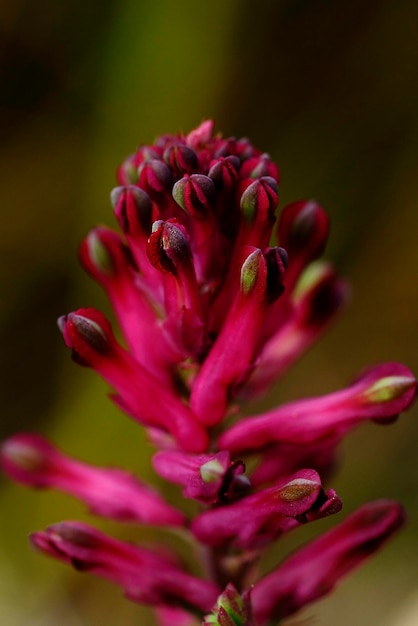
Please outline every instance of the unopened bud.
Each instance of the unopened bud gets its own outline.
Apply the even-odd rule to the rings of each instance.
[[[185,176],[176,182],[173,188],[172,193],[174,199],[183,210],[190,215],[195,216],[204,215],[208,210],[215,194],[215,188],[213,180],[207,176],[200,174],[194,174],[190,176]]]
[[[208,173],[208,175],[214,182],[217,189],[232,188],[238,180],[238,172],[240,165],[239,158],[235,156],[221,157],[213,163]]]
[[[329,229],[329,219],[325,211],[319,204],[314,201],[302,201],[298,201],[286,206],[281,212],[279,219],[278,230],[278,236],[280,244],[287,250],[291,261],[294,256],[302,256],[308,262],[318,258],[322,253],[325,247],[327,241]]]
[[[182,145],[175,145],[167,148],[164,152],[163,157],[165,162],[170,166],[176,177],[180,177],[186,174],[190,174],[196,170],[198,162],[197,156],[194,150],[190,147]]]
[[[240,171],[240,178],[248,178],[257,179],[263,177],[271,177],[278,181],[279,173],[277,165],[272,161],[270,155],[264,153],[262,155],[250,158],[243,162]]]
[[[218,598],[216,606],[211,614],[204,617],[203,626],[255,626],[252,616],[250,597],[250,591],[245,592],[241,595],[230,582],[224,591]]]
[[[151,195],[158,195],[166,192],[170,189],[172,182],[172,174],[169,167],[162,161],[157,159],[151,159],[140,166],[138,170],[139,179],[139,183],[142,188]]]
[[[149,233],[151,223],[152,207],[152,203],[148,194],[142,188],[132,185],[125,187],[117,187],[112,190],[111,195],[111,202],[114,208],[116,217],[123,231],[127,234],[135,233],[139,226],[145,233]]]
[[[274,221],[274,214],[278,201],[278,188],[277,181],[270,176],[266,176],[254,181],[246,188],[241,197],[240,204],[243,216],[247,222],[252,223],[261,215],[270,221]]]
[[[158,270],[176,274],[176,264],[191,260],[191,254],[188,239],[184,227],[180,224],[173,221],[167,221],[157,220],[152,227],[152,232],[147,245],[147,254],[150,261]]]

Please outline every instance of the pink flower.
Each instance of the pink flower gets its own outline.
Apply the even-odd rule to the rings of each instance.
[[[120,521],[160,526],[184,526],[186,520],[182,512],[168,505],[162,497],[153,489],[125,471],[117,468],[101,468],[88,465],[64,455],[44,439],[37,435],[26,433],[21,433],[4,442],[1,451],[3,469],[18,482],[37,488],[55,488],[71,495],[86,503],[92,512],[97,515]]]
[[[184,603],[193,608],[204,611],[210,609],[220,591],[216,584],[187,574],[172,555],[160,554],[155,550],[145,549],[116,540],[80,522],[72,522],[68,521],[50,526],[46,531],[33,533],[31,537],[32,544],[41,551],[74,566],[78,571],[89,571],[120,585],[129,599],[144,603],[160,605],[169,605],[173,602]]]
[[[274,541],[277,537],[302,523],[338,512],[342,505],[341,501],[332,489],[326,494],[322,487],[319,475],[313,470],[300,470],[289,479],[245,497],[228,506],[215,508],[199,514],[192,522],[191,529],[194,535],[202,542],[212,546],[232,545],[244,549],[258,548]]]
[[[301,400],[284,405],[259,416],[249,417],[233,426],[222,434],[219,440],[219,446],[241,454],[245,451],[260,450],[273,443],[314,444],[326,440],[340,440],[350,430],[363,420],[370,419],[384,423],[393,421],[400,412],[408,408],[416,395],[416,382],[410,371],[404,366],[397,363],[386,363],[369,370],[360,377],[349,388],[321,397]]]
[[[271,620],[278,620],[290,615],[306,604],[320,598],[331,591],[340,578],[359,565],[392,536],[404,523],[404,513],[399,503],[381,500],[369,503],[359,508],[336,527],[319,537],[287,559],[280,567],[260,580],[252,592],[252,601],[257,624],[264,624]]]
[[[417,382],[406,366],[391,362],[370,368],[347,388],[319,397],[293,401],[258,415],[242,418],[239,404],[266,391],[329,326],[346,301],[349,288],[330,265],[319,260],[328,239],[329,223],[324,209],[314,201],[301,200],[284,207],[277,221],[279,171],[270,158],[245,139],[225,138],[213,132],[213,122],[207,121],[188,134],[164,135],[127,158],[118,171],[118,186],[110,195],[121,234],[102,226],[93,229],[80,246],[80,263],[107,293],[124,340],[117,341],[109,321],[95,308],[82,308],[61,317],[57,323],[76,363],[94,369],[112,388],[111,400],[143,427],[158,450],[153,457],[153,468],[162,478],[182,488],[183,497],[194,500],[199,507],[193,517],[165,502],[157,491],[122,469],[94,467],[65,455],[40,436],[20,433],[1,445],[2,469],[14,480],[33,487],[59,489],[83,501],[93,513],[122,522],[157,525],[181,530],[200,555],[193,573],[167,548],[143,548],[112,538],[80,522],[61,522],[31,536],[33,545],[46,554],[116,583],[132,601],[153,605],[160,626],[266,626],[288,616],[331,590],[341,577],[378,549],[403,524],[404,512],[399,504],[385,500],[367,504],[266,574],[256,573],[261,552],[278,538],[302,525],[340,512],[343,500],[325,484],[333,470],[340,443],[348,432],[366,420],[388,424],[414,402]]]

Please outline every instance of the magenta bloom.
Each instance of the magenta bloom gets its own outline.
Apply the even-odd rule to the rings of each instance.
[[[93,308],[81,308],[60,318],[58,325],[76,363],[92,368],[112,387],[112,400],[143,427],[157,450],[152,463],[157,475],[182,488],[183,497],[197,502],[196,516],[189,518],[180,505],[170,506],[156,490],[122,469],[95,467],[71,458],[37,434],[19,433],[1,445],[2,469],[14,480],[33,487],[59,489],[83,501],[95,515],[121,521],[183,530],[202,558],[192,573],[168,547],[145,548],[122,542],[80,522],[64,521],[32,534],[31,541],[37,549],[82,571],[88,571],[118,584],[130,600],[153,605],[159,626],[271,626],[332,590],[339,580],[389,539],[405,521],[400,504],[386,499],[366,504],[267,573],[259,573],[257,567],[263,551],[277,539],[304,524],[341,512],[342,500],[327,484],[343,437],[364,420],[388,424],[414,402],[417,385],[414,376],[404,365],[391,362],[369,368],[347,387],[320,397],[304,398],[250,417],[240,416],[240,404],[266,391],[328,327],[347,298],[347,286],[330,265],[318,260],[325,248],[329,227],[327,215],[316,202],[301,200],[284,207],[276,219],[279,179],[277,166],[246,139],[225,138],[213,134],[213,122],[207,121],[188,134],[164,135],[127,158],[118,171],[118,187],[111,192],[111,201],[122,234],[102,226],[93,229],[80,246],[81,264],[108,294],[124,340],[119,342],[105,316]]]

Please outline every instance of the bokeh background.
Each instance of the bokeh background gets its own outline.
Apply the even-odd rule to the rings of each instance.
[[[386,360],[400,360],[418,372],[418,218],[417,214],[418,186],[418,4],[413,0],[353,0],[350,4],[328,0],[214,0],[206,2],[159,0],[89,0],[4,0],[0,5],[0,275],[1,279],[0,348],[1,439],[22,428],[45,433],[69,453],[92,462],[125,466],[147,477],[150,450],[139,429],[106,400],[107,389],[91,372],[72,365],[55,326],[56,316],[83,305],[107,306],[99,289],[83,276],[76,259],[77,242],[97,222],[114,224],[109,201],[116,165],[140,143],[150,143],[158,133],[190,129],[209,116],[226,135],[248,136],[279,163],[281,170],[281,204],[303,197],[316,197],[332,217],[332,237],[326,254],[354,286],[350,307],[324,340],[307,354],[271,394],[270,403],[343,387],[363,366]],[[385,496],[401,499],[409,511],[409,526],[385,551],[340,585],[336,593],[300,615],[311,624],[412,626],[418,619],[412,616],[418,569],[418,475],[417,462],[418,412],[415,408],[388,429],[367,424],[353,434],[344,447],[340,472],[333,483],[345,501],[345,514],[367,500]],[[81,505],[62,495],[30,492],[0,477],[0,622],[6,626],[133,626],[153,623],[148,612],[122,599],[120,590],[37,555],[28,547],[27,533],[62,519],[91,519]],[[156,539],[155,533],[93,520],[101,528],[130,539]],[[326,527],[316,522],[314,534]],[[280,546],[277,558],[289,548]]]

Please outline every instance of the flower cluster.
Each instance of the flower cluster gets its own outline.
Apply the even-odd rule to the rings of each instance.
[[[307,523],[340,512],[342,499],[322,482],[330,476],[341,439],[365,419],[388,424],[413,403],[417,384],[410,370],[394,361],[370,368],[346,388],[327,395],[290,402],[262,414],[241,417],[241,402],[260,396],[317,339],[334,318],[347,296],[347,287],[329,264],[319,260],[327,240],[329,224],[325,211],[314,201],[298,201],[285,207],[276,222],[279,177],[277,166],[246,139],[224,138],[213,133],[213,122],[207,121],[188,134],[164,135],[130,155],[118,169],[118,186],[110,195],[122,234],[102,226],[93,229],[80,246],[82,266],[106,291],[123,335],[124,345],[117,340],[106,317],[93,308],[79,309],[59,319],[59,328],[75,362],[94,369],[112,388],[112,400],[144,428],[157,451],[153,457],[153,468],[160,477],[181,487],[184,498],[196,501],[198,512],[191,520],[185,512],[166,503],[158,491],[122,469],[95,467],[69,457],[38,435],[22,432],[3,443],[1,451],[2,468],[12,478],[29,486],[60,489],[84,501],[94,514],[119,521],[182,529],[194,544],[200,569],[191,574],[179,556],[166,549],[138,546],[117,540],[82,522],[61,522],[31,536],[34,547],[82,571],[89,571],[118,584],[129,599],[154,606],[160,625],[268,626],[277,623],[331,590],[340,578],[374,552],[403,524],[404,511],[397,502],[381,500],[365,504],[329,531],[297,551],[269,573],[259,573],[258,564],[264,550],[283,535]]]

